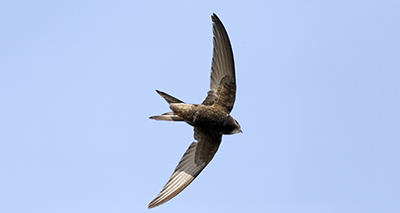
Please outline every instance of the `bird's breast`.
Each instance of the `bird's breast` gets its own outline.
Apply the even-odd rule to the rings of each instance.
[[[221,134],[227,134],[227,132],[231,132],[235,127],[233,123],[231,122],[232,118],[226,113],[222,111],[216,109],[210,106],[206,106],[202,105],[203,106],[199,107],[195,114],[193,121],[193,126],[209,131],[214,132]]]
[[[232,130],[236,128],[231,117],[226,113],[215,108],[211,106],[190,104],[184,103],[171,103],[170,107],[173,112],[180,117],[187,123],[197,128],[204,129],[202,130],[213,132],[220,134],[229,134]]]

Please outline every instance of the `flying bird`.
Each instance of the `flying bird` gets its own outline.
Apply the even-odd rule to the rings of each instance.
[[[236,86],[234,60],[232,49],[228,35],[222,23],[215,13],[211,16],[213,23],[213,32],[214,36],[213,41],[213,57],[212,61],[210,90],[205,99],[201,104],[188,104],[166,93],[157,90],[155,91],[167,101],[172,112],[168,112],[161,115],[149,117],[151,119],[169,121],[183,121],[194,127],[194,138],[197,142],[192,143],[184,154],[175,170],[167,183],[162,190],[154,200],[149,203],[148,208],[152,208],[162,204],[168,201],[174,197],[189,185],[193,181],[212,159],[217,151],[222,139],[222,134],[233,134],[242,132],[240,125],[234,118],[229,115],[232,110],[235,101],[236,91]]]

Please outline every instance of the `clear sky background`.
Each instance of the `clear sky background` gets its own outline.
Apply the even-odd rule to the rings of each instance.
[[[0,10],[0,212],[38,212],[42,213],[109,212],[266,212],[282,213],[305,212],[364,213],[375,212],[400,213],[400,1],[310,1],[17,1],[1,2]],[[168,111],[168,105],[154,90],[159,89],[190,103],[201,103],[208,91],[212,51],[212,24],[210,16],[214,12],[220,17],[230,36],[235,56],[237,80],[237,99],[232,115],[240,122],[244,133],[224,137],[218,153],[210,164],[188,188],[169,202],[148,211],[146,206],[161,190],[193,138],[193,129],[185,123],[159,122],[147,118]]]

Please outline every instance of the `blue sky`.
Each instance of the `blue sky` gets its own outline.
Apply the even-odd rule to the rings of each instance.
[[[0,201],[0,212],[255,212],[361,212],[400,212],[400,12],[400,1],[311,1],[204,1],[198,2],[166,1],[10,1],[1,3],[0,10]],[[237,80],[237,98],[232,114],[240,123],[244,133],[225,137],[218,152],[210,164],[188,188],[168,203],[147,211],[147,205],[163,187],[186,149],[193,140],[193,128],[183,123],[157,122],[147,118],[168,111],[168,105],[154,90],[159,89],[190,103],[201,103],[208,91],[212,49],[212,28],[210,15],[214,12],[220,17],[230,36],[235,56]]]

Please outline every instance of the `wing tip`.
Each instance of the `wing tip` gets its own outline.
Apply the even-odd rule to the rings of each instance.
[[[161,203],[159,199],[158,201],[158,197],[156,198],[149,203],[148,205],[148,209],[151,209],[156,207],[166,202],[167,201],[162,202]]]
[[[148,209],[151,209],[161,204],[158,204],[153,201],[152,202],[148,204]]]
[[[217,24],[222,24],[222,23],[218,16],[214,13],[213,13],[211,17],[212,21]]]

